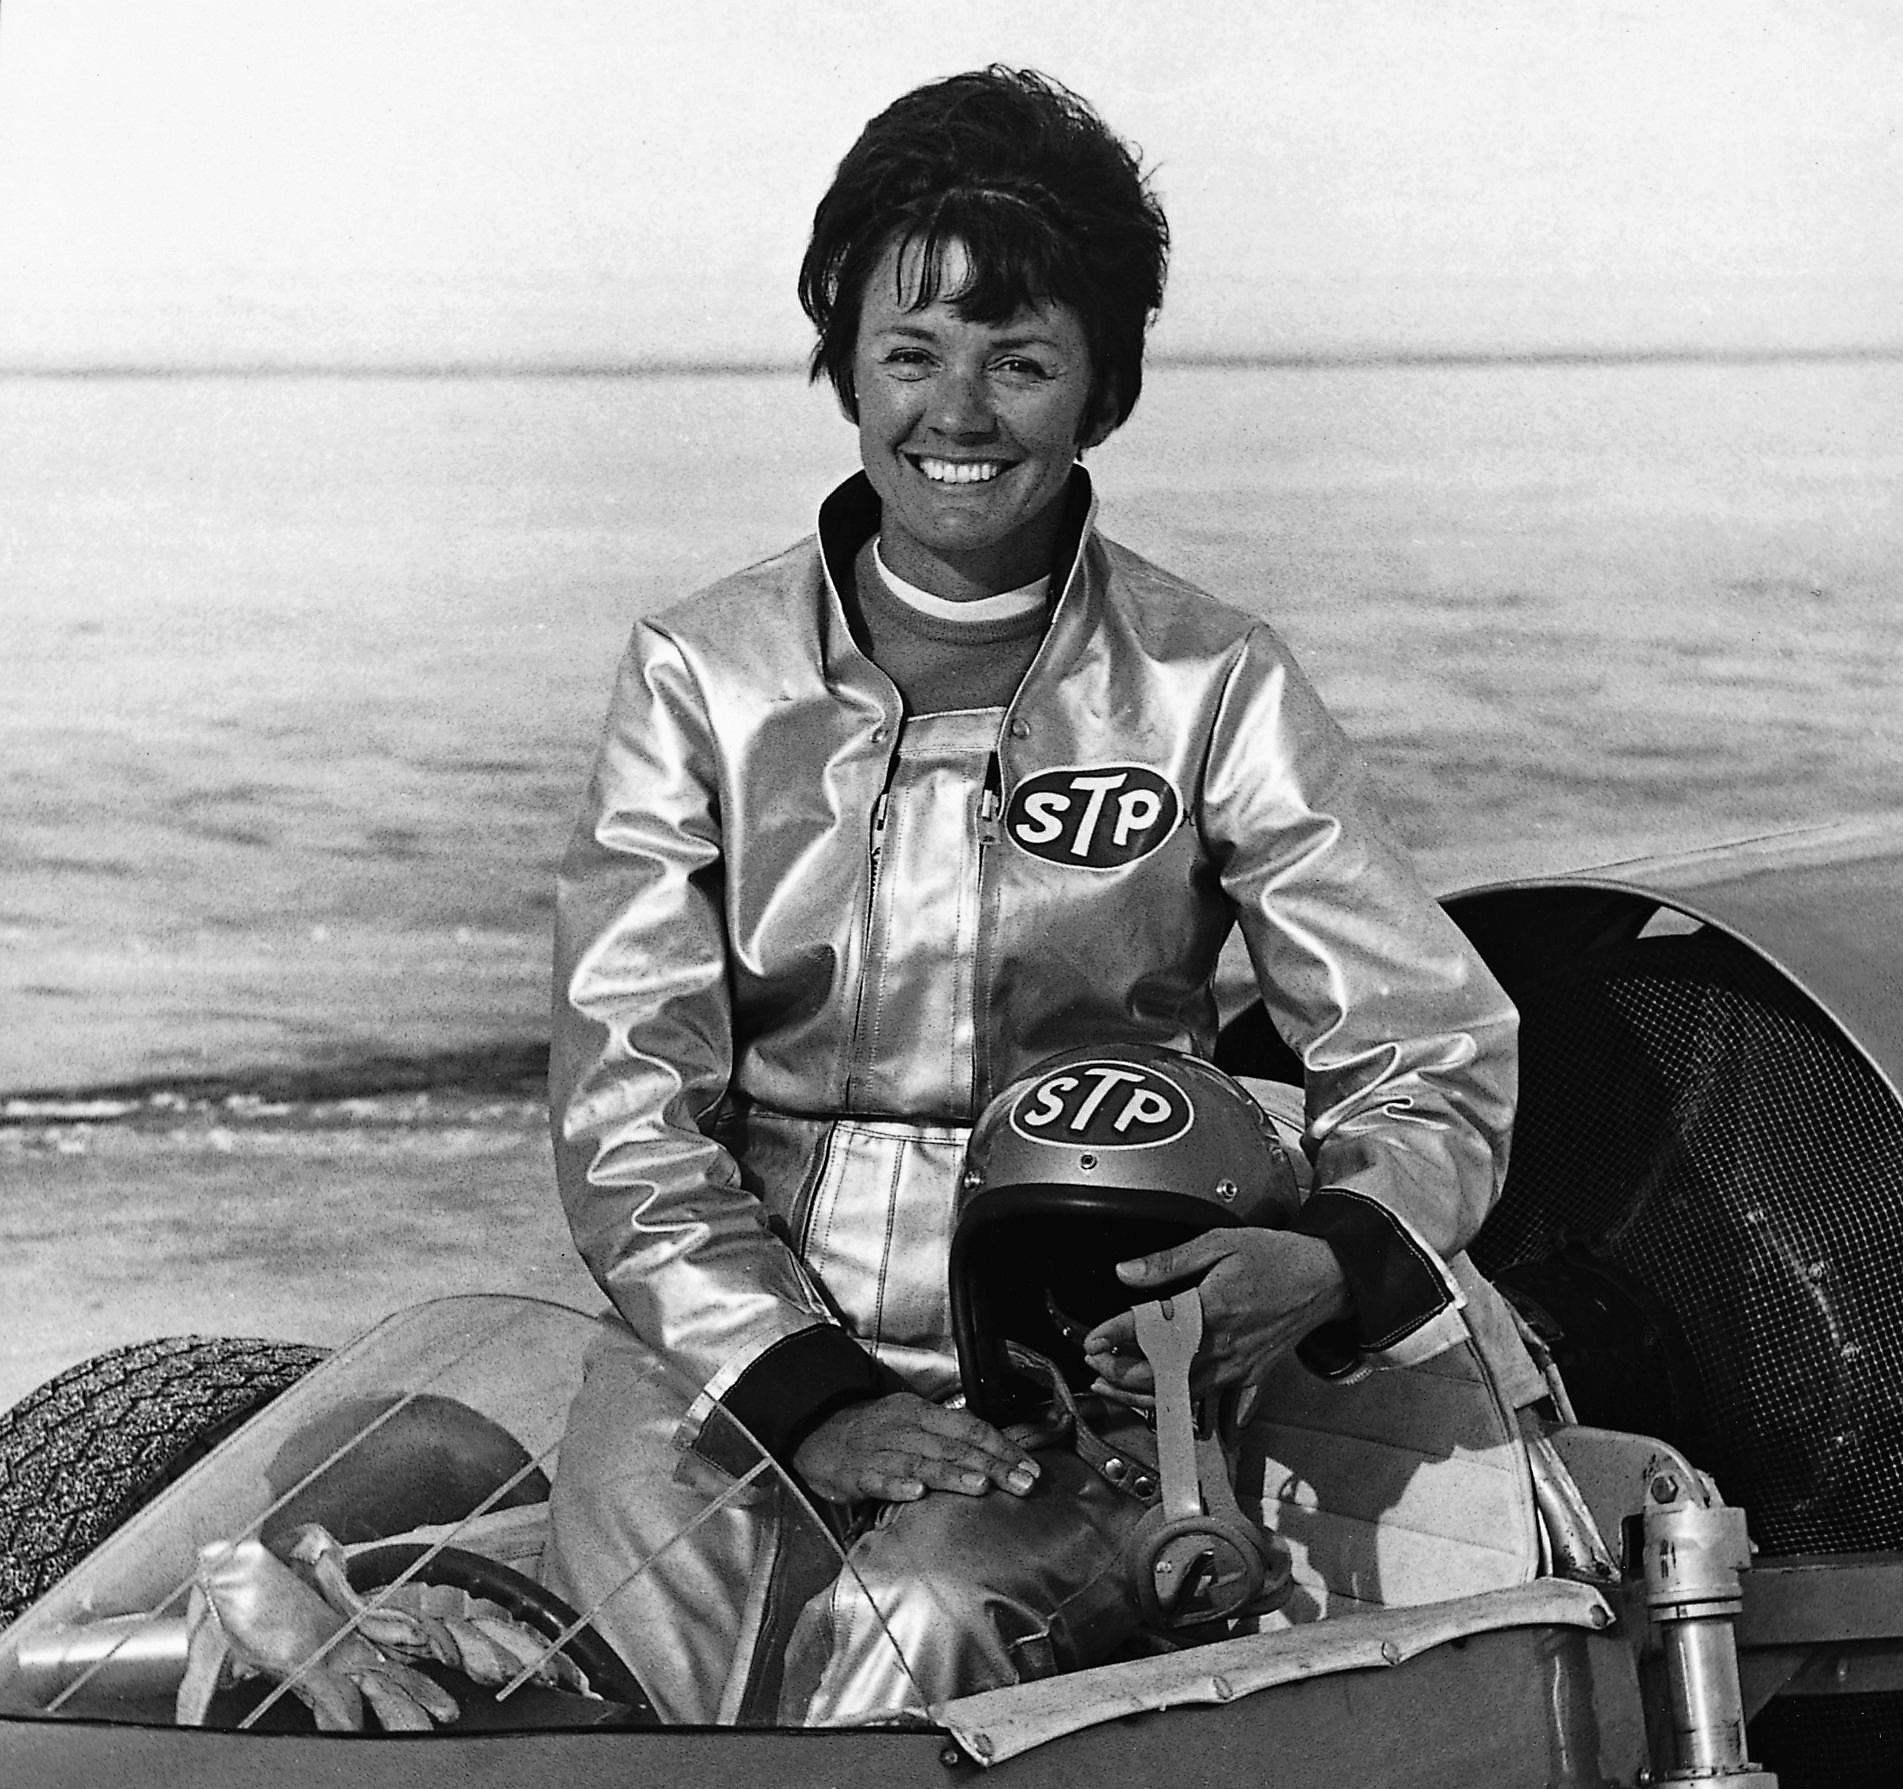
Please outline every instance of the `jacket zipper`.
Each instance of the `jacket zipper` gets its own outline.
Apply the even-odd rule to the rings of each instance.
[[[787,1218],[770,1220],[784,1232],[782,1238],[798,1261],[802,1271],[817,1288],[817,1275],[806,1265],[812,1230],[818,1207],[818,1196],[826,1181],[834,1148],[838,1122],[836,1118],[827,1123],[821,1143]],[[830,1301],[821,1288],[818,1295],[830,1306]]]
[[[988,1046],[989,943],[993,929],[987,871],[990,850],[999,840],[1001,829],[1002,789],[1001,761],[995,749],[989,757],[977,809],[977,861],[976,884],[977,929],[973,952],[972,1023],[973,1052],[972,1075],[972,1119],[989,1099],[990,1054]]]
[[[877,925],[880,871],[890,804],[890,788],[881,791],[873,810],[869,847],[869,872],[859,980],[844,1093],[846,1109],[850,1110],[854,1084],[859,1070],[868,1002],[874,997],[873,954]]]

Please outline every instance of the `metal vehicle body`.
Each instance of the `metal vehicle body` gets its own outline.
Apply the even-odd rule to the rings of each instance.
[[[166,1672],[117,1674],[156,1622],[180,1624],[198,1546],[318,1519],[348,1544],[419,1530],[501,1560],[533,1561],[537,1508],[594,1319],[503,1295],[447,1300],[399,1314],[307,1375],[158,1495],[0,1635],[0,1780],[25,1785],[137,1780],[156,1785],[455,1782],[933,1784],[987,1773],[1011,1782],[1430,1786],[1753,1784],[1893,1781],[1903,1713],[1903,1328],[1885,1290],[1903,1280],[1903,838],[1843,832],[1799,835],[1603,871],[1472,889],[1446,902],[1520,1004],[1525,1019],[1522,1112],[1506,1194],[1474,1251],[1551,1346],[1576,1407],[1548,1436],[1621,1570],[1610,1578],[1556,1566],[1532,1584],[1442,1604],[1393,1608],[1106,1666],[940,1707],[930,1730],[671,1729],[616,1705],[527,1690],[425,1739],[315,1735],[248,1698],[205,1730],[172,1726]],[[1225,1067],[1285,1079],[1266,1023],[1246,1014],[1224,1034]],[[755,1492],[780,1495],[764,1461]]]

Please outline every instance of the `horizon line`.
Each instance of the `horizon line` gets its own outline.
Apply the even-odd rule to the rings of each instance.
[[[714,359],[638,357],[551,359],[452,358],[378,361],[305,359],[0,362],[0,378],[93,379],[238,378],[250,377],[388,379],[757,377],[806,374],[804,362],[782,358]],[[1273,351],[1212,350],[1164,353],[1148,358],[1148,369],[1226,371],[1697,364],[1855,363],[1903,360],[1903,343],[1853,345],[1708,347],[1685,345],[1615,348],[1568,346],[1532,349],[1364,349]]]

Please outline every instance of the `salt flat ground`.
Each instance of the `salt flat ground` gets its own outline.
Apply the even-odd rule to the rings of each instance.
[[[805,532],[816,497],[853,464],[851,432],[794,377],[0,379],[0,1096],[0,1357],[0,1407],[64,1363],[125,1338],[191,1329],[339,1340],[382,1311],[434,1291],[513,1285],[591,1303],[556,1213],[529,1064],[544,1029],[549,878],[581,786],[612,668],[630,619]],[[1903,362],[1156,370],[1134,423],[1093,458],[1107,532],[1279,625],[1366,752],[1392,816],[1436,888],[1851,817],[1903,817]],[[158,1097],[71,1104],[74,1094],[158,1082]],[[427,1093],[388,1065],[433,1058]]]

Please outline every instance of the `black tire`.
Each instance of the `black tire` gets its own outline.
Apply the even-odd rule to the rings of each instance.
[[[108,1351],[59,1373],[0,1417],[0,1627],[13,1620],[131,1515],[326,1357],[328,1349],[260,1339],[185,1336],[135,1343]]]

